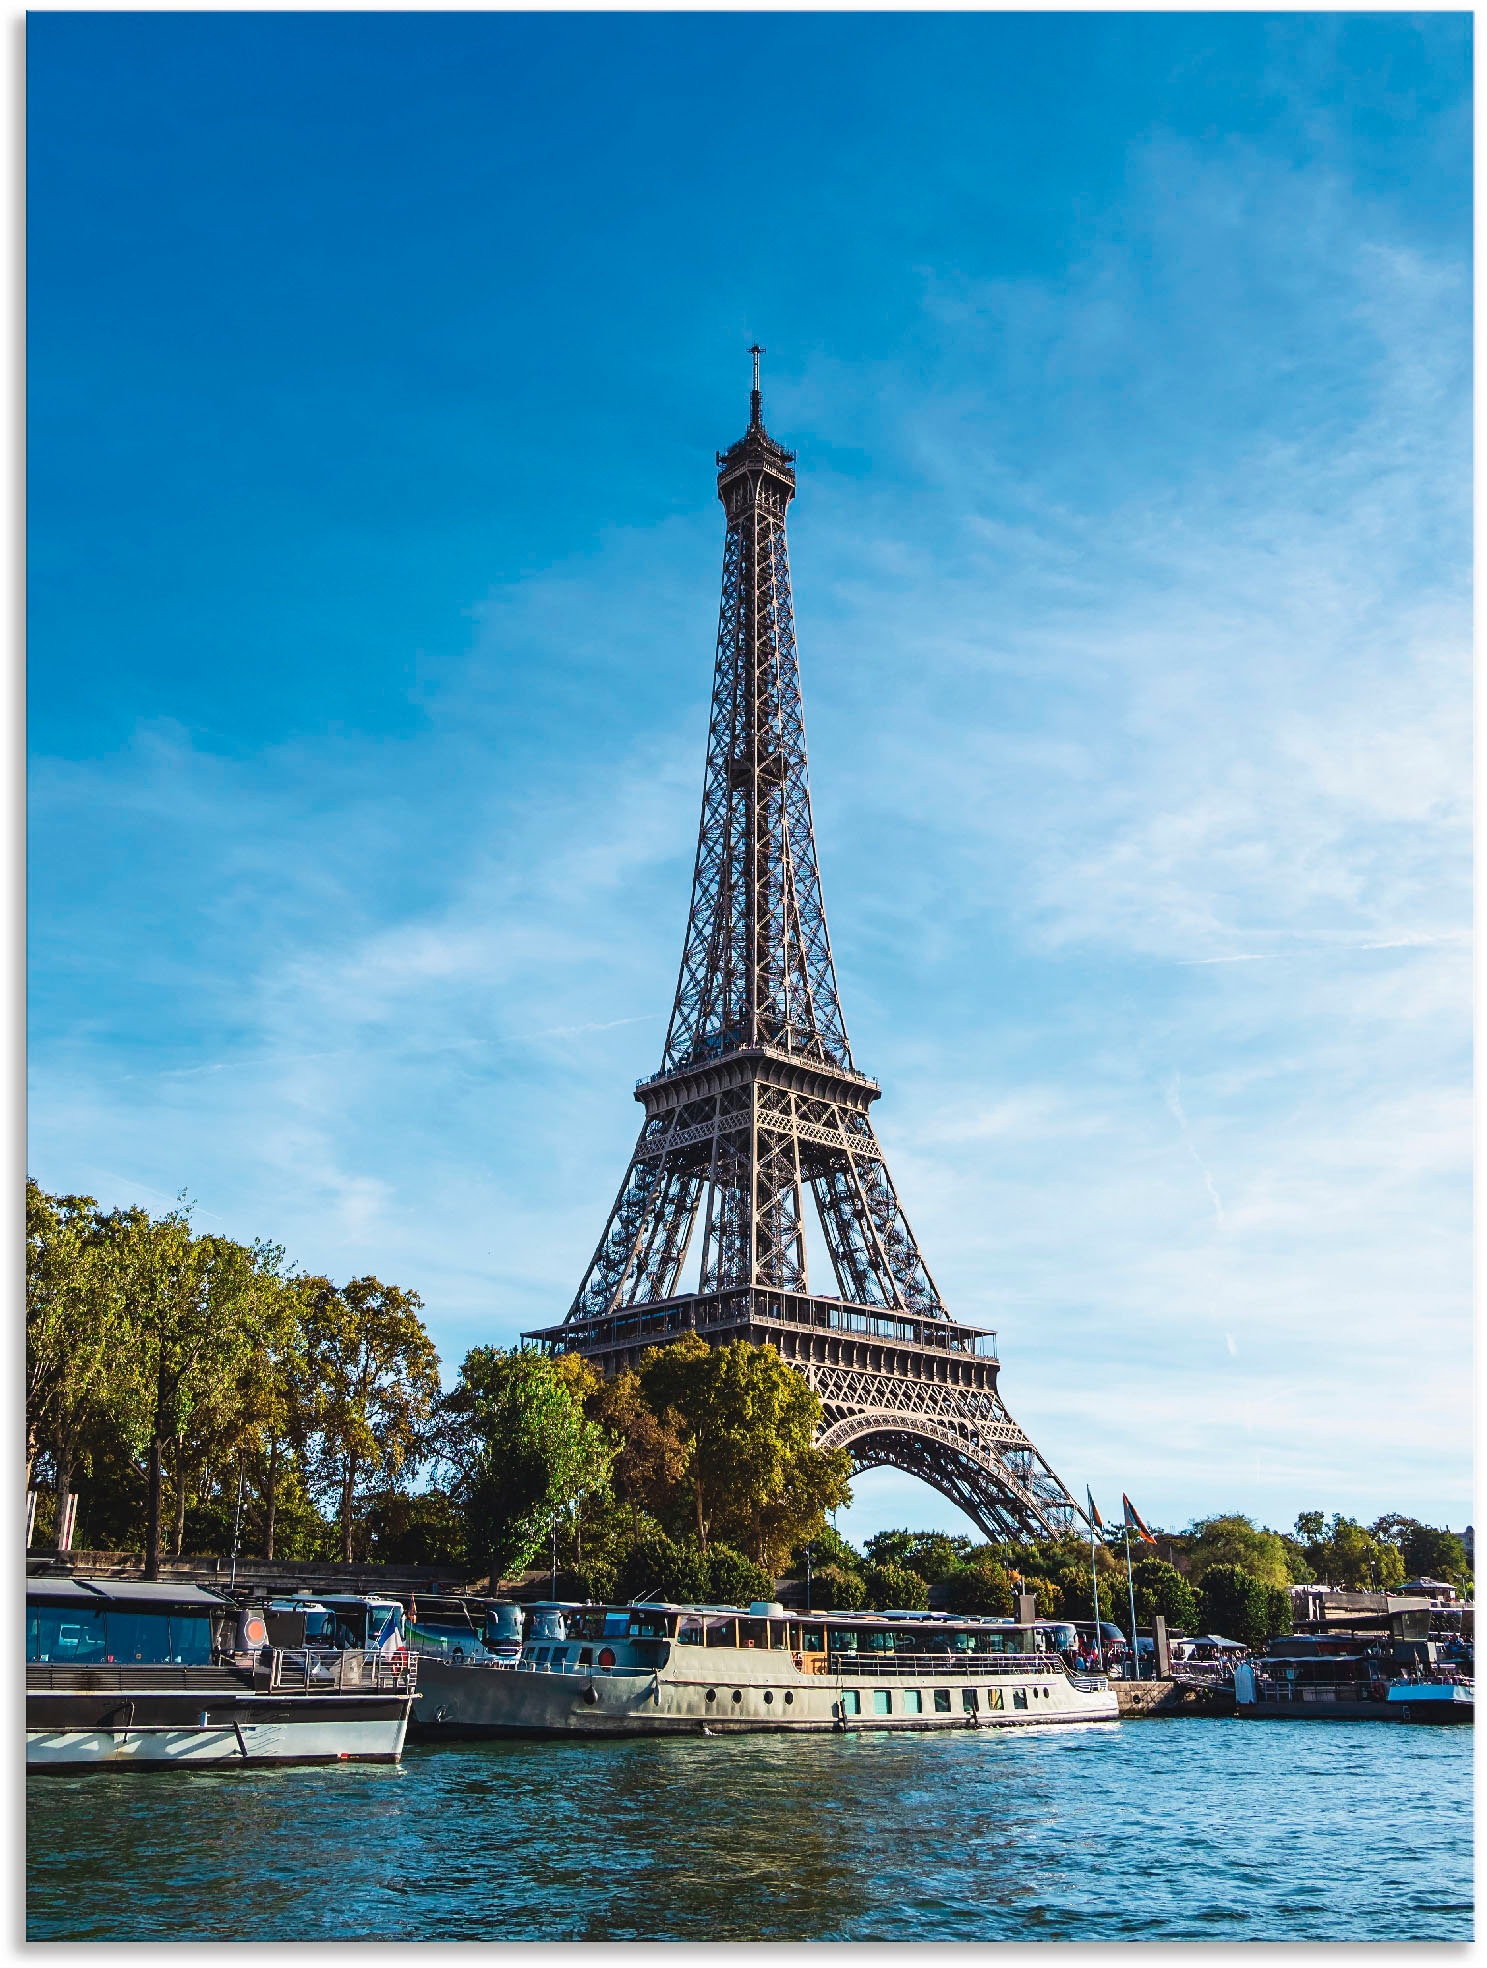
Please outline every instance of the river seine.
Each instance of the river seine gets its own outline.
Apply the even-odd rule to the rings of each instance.
[[[555,1744],[486,1744],[410,1749],[401,1767],[33,1776],[29,1784],[28,1934],[32,1940],[944,1940],[1468,1940],[1472,1934],[1472,1731],[1383,1724],[1189,1719],[1045,1731]]]

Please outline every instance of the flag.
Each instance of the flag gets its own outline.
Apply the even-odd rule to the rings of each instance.
[[[1087,1497],[1089,1508],[1089,1519],[1095,1529],[1104,1530],[1103,1520],[1094,1502],[1091,1491],[1087,1485]]]
[[[390,1658],[401,1651],[401,1640],[398,1629],[398,1609],[394,1607],[390,1609],[378,1637],[376,1644],[376,1651],[383,1656]]]
[[[1126,1527],[1135,1530],[1141,1539],[1155,1547],[1156,1541],[1131,1503],[1128,1497],[1122,1494]]]

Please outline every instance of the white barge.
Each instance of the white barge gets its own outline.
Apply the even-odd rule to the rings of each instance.
[[[396,1762],[401,1757],[416,1683],[416,1664],[396,1642],[380,1652],[360,1646],[329,1649],[275,1647],[262,1611],[241,1610],[202,1588],[184,1584],[127,1583],[114,1579],[31,1579],[27,1585],[26,1737],[28,1767],[252,1765],[349,1761]]]
[[[747,1609],[664,1604],[573,1608],[535,1623],[548,1631],[530,1634],[515,1665],[471,1665],[425,1659],[415,1702],[413,1734],[424,1741],[453,1736],[609,1736],[1013,1727],[1118,1721],[1118,1702],[1104,1675],[1076,1673],[1036,1630],[1001,1622],[928,1615],[787,1614],[783,1606],[756,1603]]]

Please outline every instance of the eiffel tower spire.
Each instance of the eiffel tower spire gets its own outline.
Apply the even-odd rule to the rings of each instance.
[[[756,345],[748,430],[715,461],[726,526],[715,672],[691,906],[660,1071],[635,1089],[646,1113],[628,1171],[564,1325],[530,1336],[614,1367],[687,1330],[773,1343],[818,1387],[827,1415],[823,1444],[849,1446],[861,1466],[890,1461],[936,1484],[991,1534],[1065,1528],[1082,1512],[999,1402],[994,1336],[952,1322],[902,1209],[869,1116],[881,1089],[854,1065],[823,908],[813,823],[786,537],[786,511],[796,489],[794,457],[764,429]],[[806,1195],[812,1197],[836,1287],[829,1297],[811,1292],[806,1245]],[[697,1290],[679,1289],[695,1252]]]

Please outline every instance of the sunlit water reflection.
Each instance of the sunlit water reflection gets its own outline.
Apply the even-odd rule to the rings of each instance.
[[[1463,1940],[1471,1936],[1471,1732],[1372,1723],[1246,1722],[1212,1719],[1024,1732],[629,1741],[603,1744],[486,1744],[410,1749],[402,1767],[33,1776],[29,1782],[29,1937],[122,1940],[1078,1939]]]

